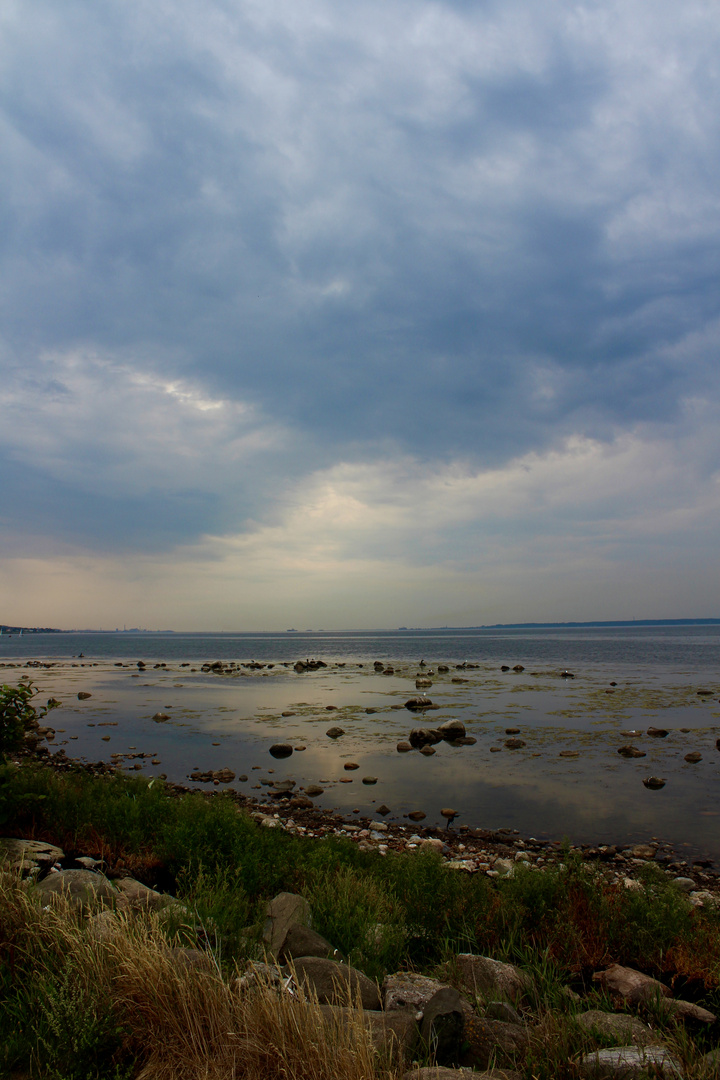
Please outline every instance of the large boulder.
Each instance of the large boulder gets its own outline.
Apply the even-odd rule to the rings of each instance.
[[[416,1046],[419,1034],[417,1022],[413,1010],[400,1010],[390,1013],[379,1011],[364,1010],[362,1015],[363,1021],[370,1030],[374,1048],[385,1061],[407,1060]],[[354,1009],[333,1005],[324,1004],[319,1007],[325,1019],[340,1024],[352,1024],[357,1022],[359,1013]]]
[[[413,972],[398,972],[386,976],[383,981],[382,992],[384,1007],[387,1011],[399,1010],[411,1008],[417,1012],[423,1012],[428,1001],[441,990],[450,987],[448,983],[439,981]],[[466,1007],[471,1008],[470,1003],[466,1002]]]
[[[292,925],[288,931],[278,956],[287,961],[303,957],[319,957],[339,961],[344,959],[336,948],[321,935],[311,928],[304,925]]]
[[[263,939],[270,954],[279,955],[285,943],[286,938],[291,928],[295,926],[309,927],[311,923],[310,906],[304,897],[284,891],[267,903],[265,914],[265,919]]]
[[[420,1028],[422,1042],[433,1055],[436,1062],[442,1065],[453,1065],[458,1063],[463,1049],[465,1022],[465,1015],[462,998],[458,991],[450,987],[444,987],[439,990],[425,1003]]]
[[[73,910],[89,913],[106,906],[114,906],[120,894],[106,877],[102,874],[83,869],[71,869],[52,873],[33,886],[35,892],[44,903],[64,897]]]
[[[618,964],[614,964],[604,971],[598,972],[593,975],[593,981],[598,982],[610,993],[632,1003],[637,1003],[658,997],[672,997],[671,990],[657,980],[638,971]]]
[[[40,841],[24,840],[12,838],[1,838],[0,843],[0,863],[7,863],[10,869],[26,873],[33,869],[49,867],[65,857],[62,849],[54,845]]]
[[[527,1030],[523,1025],[495,1020],[481,1019],[475,1016],[466,1016],[465,1033],[466,1050],[460,1063],[486,1069],[491,1062],[511,1066],[525,1056],[529,1047],[529,1038]]]
[[[121,895],[118,899],[118,906],[123,907],[127,905],[132,908],[143,908],[153,910],[158,910],[167,906],[172,903],[173,898],[168,895],[149,888],[131,877],[126,877],[115,880],[113,884]]]
[[[611,1037],[619,1043],[627,1043],[643,1046],[657,1041],[657,1037],[650,1028],[635,1017],[628,1014],[609,1013],[598,1010],[589,1010],[576,1016],[576,1022],[586,1031],[591,1034],[596,1034],[606,1037]]]
[[[655,1077],[678,1078],[682,1075],[680,1064],[663,1046],[624,1046],[596,1050],[583,1056],[578,1064],[581,1076],[598,1080],[606,1077],[627,1080],[636,1077],[646,1077],[650,1074]]]
[[[485,956],[467,953],[457,955],[455,962],[461,986],[471,994],[486,999],[502,998],[516,1002],[532,989],[532,981],[528,976],[514,965],[498,961]]]
[[[381,1010],[381,1003],[377,985],[361,972],[345,964],[318,957],[302,957],[294,960],[291,966],[294,971],[296,981],[303,987],[312,991],[320,1004],[353,1005],[360,999],[363,1009],[374,1011]]]

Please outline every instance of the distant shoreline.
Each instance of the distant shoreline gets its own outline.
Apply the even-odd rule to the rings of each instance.
[[[492,630],[570,629],[625,627],[652,627],[709,626],[720,625],[720,618],[684,618],[678,619],[593,620],[585,621],[501,623],[466,626],[446,626],[379,628],[349,628],[334,630],[242,630],[226,631],[208,630],[204,631],[182,630],[134,630],[66,629],[11,626],[0,623],[0,635],[31,634],[87,634],[129,636],[149,636],[188,635],[196,637],[232,635],[264,636],[295,635],[301,637],[308,634],[317,635],[366,634],[392,634],[401,633],[416,634]]]

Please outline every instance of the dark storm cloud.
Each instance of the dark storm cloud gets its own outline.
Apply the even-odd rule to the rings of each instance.
[[[45,482],[59,535],[148,546],[241,526],[247,518],[267,514],[281,483],[335,462],[404,453],[426,460],[461,458],[493,466],[576,433],[605,440],[642,422],[674,423],[687,396],[717,398],[714,336],[689,349],[683,343],[713,326],[719,314],[718,85],[713,60],[720,22],[712,3],[656,4],[650,26],[645,5],[417,3],[218,3],[10,4],[1,18],[3,187],[0,307],[10,384],[9,408],[24,410],[24,432],[6,426],[3,468],[22,519],[24,468],[33,470],[23,528],[51,528],[37,515]],[[129,449],[117,430],[109,448],[91,382],[104,371],[88,367],[79,383],[63,367],[14,393],[16,373],[81,350],[185,387],[123,396],[120,374],[108,389],[128,415]],[[254,408],[258,431],[276,426],[266,456],[228,457],[233,421],[227,417],[216,442],[211,421],[163,444],[163,431],[202,417],[187,395]],[[51,402],[53,384],[73,399],[85,438],[75,444]],[[107,511],[89,508],[98,486],[79,465],[94,447]],[[163,458],[162,484],[151,513],[141,475]],[[113,461],[125,454],[133,461],[119,483]]]

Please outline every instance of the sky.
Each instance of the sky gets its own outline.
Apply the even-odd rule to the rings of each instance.
[[[472,625],[506,622],[720,616],[720,7],[708,0],[323,0],[4,0],[0,8],[0,622],[26,625],[227,630]]]

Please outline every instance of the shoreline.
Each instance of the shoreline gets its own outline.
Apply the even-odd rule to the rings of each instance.
[[[364,851],[376,851],[381,855],[431,849],[437,851],[449,869],[496,878],[509,877],[517,864],[538,870],[560,867],[568,857],[598,862],[608,880],[629,889],[641,888],[636,875],[647,863],[653,863],[674,879],[697,907],[720,905],[720,872],[710,859],[699,859],[693,862],[682,858],[669,842],[656,838],[635,844],[574,844],[561,840],[548,840],[522,836],[518,830],[474,828],[465,824],[443,828],[418,822],[407,825],[361,815],[349,817],[333,810],[316,807],[307,796],[282,793],[268,801],[244,794],[229,786],[209,791],[162,779],[163,786],[169,797],[180,798],[187,794],[200,794],[205,798],[227,797],[257,821],[259,827],[279,828],[299,838],[320,839],[330,837],[354,842]],[[92,763],[70,758],[63,749],[51,754],[47,747],[25,748],[10,755],[8,761],[21,768],[23,762],[30,762],[63,773],[79,773],[97,777],[118,775],[130,778],[128,770],[103,761]]]

